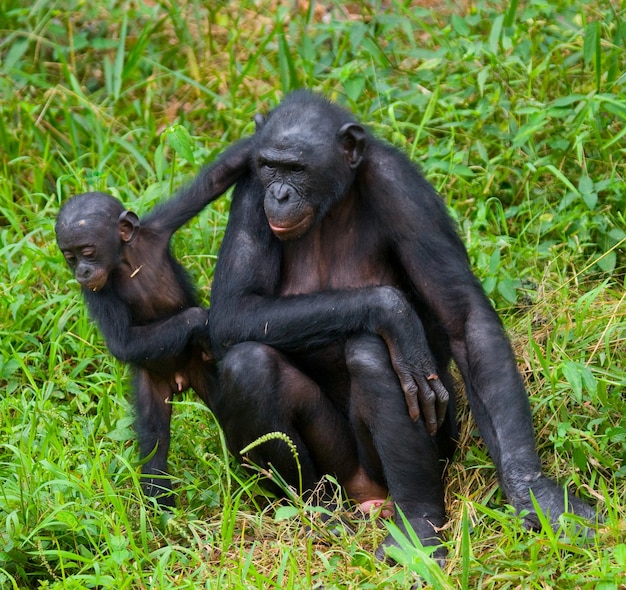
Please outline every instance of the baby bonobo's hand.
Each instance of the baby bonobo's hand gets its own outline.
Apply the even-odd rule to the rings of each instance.
[[[200,348],[202,352],[202,360],[207,362],[215,360],[210,344],[209,327],[209,319],[210,315],[208,308],[195,307],[188,310],[193,313],[193,322],[195,325],[193,332],[193,339],[194,345]]]

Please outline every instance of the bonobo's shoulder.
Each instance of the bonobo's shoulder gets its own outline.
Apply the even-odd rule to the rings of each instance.
[[[396,147],[380,139],[373,138],[370,142],[365,159],[369,172],[378,175],[405,178],[423,178],[418,165],[411,161],[403,151]]]
[[[374,140],[369,145],[363,164],[363,176],[359,179],[361,188],[374,197],[386,195],[386,207],[394,204],[399,207],[404,208],[403,213],[407,213],[409,207],[429,208],[433,211],[439,211],[443,215],[445,205],[434,188],[422,174],[417,164],[411,161],[406,154],[399,149],[381,140]]]

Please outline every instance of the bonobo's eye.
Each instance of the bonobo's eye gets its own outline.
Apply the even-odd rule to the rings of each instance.
[[[297,164],[290,164],[288,168],[290,172],[298,173],[303,172],[305,171],[305,167],[303,165]]]
[[[259,169],[264,169],[268,171],[270,171],[274,170],[275,166],[270,162],[264,158],[259,158],[257,162],[257,165]]]
[[[81,253],[82,257],[87,259],[92,260],[95,258],[96,252],[95,248],[91,247],[87,247],[82,249]]]

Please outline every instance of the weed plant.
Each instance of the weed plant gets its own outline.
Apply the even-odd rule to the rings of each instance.
[[[626,589],[626,306],[625,302],[626,6],[620,1],[515,0],[315,2],[71,0],[0,0],[0,567],[0,588],[405,588],[414,583],[436,588]],[[441,193],[456,218],[475,269],[511,335],[531,397],[539,448],[547,472],[599,508],[605,519],[589,538],[567,518],[559,531],[528,532],[502,496],[491,461],[462,402],[460,451],[450,469],[447,489],[449,560],[441,572],[410,539],[403,540],[395,567],[373,560],[372,550],[388,532],[367,521],[356,522],[356,534],[327,530],[308,506],[280,503],[261,493],[256,480],[232,462],[212,414],[190,394],[175,401],[170,469],[177,476],[178,506],[170,515],[159,514],[141,498],[129,403],[127,369],[109,356],[54,243],[53,222],[62,200],[85,190],[108,190],[141,214],[179,187],[229,143],[253,131],[253,114],[273,107],[288,90],[303,86],[321,91],[350,108],[380,136],[407,151]],[[176,235],[176,249],[208,304],[213,267],[227,217],[229,198],[222,198]]]

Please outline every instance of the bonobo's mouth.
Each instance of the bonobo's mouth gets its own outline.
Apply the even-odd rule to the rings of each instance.
[[[310,227],[313,216],[312,214],[308,214],[298,223],[286,226],[274,224],[271,220],[268,219],[269,226],[276,237],[282,240],[292,240],[301,237]]]
[[[101,290],[106,283],[107,277],[105,274],[104,276],[93,277],[88,280],[78,280],[79,284],[84,288],[90,291],[96,292]]]

